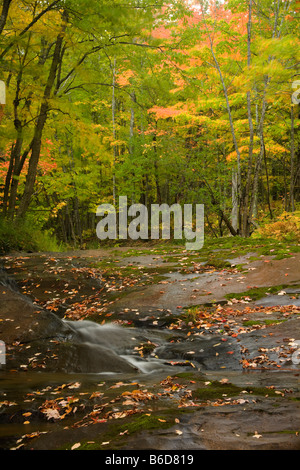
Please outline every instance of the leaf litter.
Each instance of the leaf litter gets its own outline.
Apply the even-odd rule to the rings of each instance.
[[[58,386],[54,388],[49,386],[47,390],[42,391],[36,390],[26,396],[24,402],[34,402],[46,394],[60,394],[71,391],[73,395],[46,398],[38,408],[40,415],[48,422],[61,422],[65,419],[67,428],[78,428],[125,418],[147,411],[151,415],[153,403],[159,404],[155,408],[163,407],[164,399],[169,405],[170,399],[179,409],[186,407],[245,405],[256,400],[245,398],[224,397],[213,400],[200,400],[192,394],[195,381],[189,381],[192,387],[178,382],[175,377],[168,377],[152,390],[140,389],[140,384],[118,382],[108,388],[116,391],[120,388],[136,386],[134,390],[119,391],[112,399],[105,397],[107,390],[103,392],[95,391],[89,393],[79,392],[81,384],[77,382]],[[276,314],[284,319],[292,315],[299,315],[300,308],[292,305],[288,306],[259,307],[247,306],[241,309],[233,307],[250,302],[252,298],[245,296],[243,300],[231,299],[226,306],[217,305],[210,309],[200,307],[191,319],[180,317],[165,327],[171,330],[181,330],[188,338],[207,332],[222,334],[222,342],[233,336],[238,342],[244,334],[260,329],[267,329],[267,325],[259,322],[247,325],[244,321],[258,314],[272,315]],[[65,319],[82,320],[92,315],[103,316],[103,323],[111,315],[107,309],[113,302],[107,298],[106,293],[118,293],[125,289],[144,284],[145,279],[141,278],[141,269],[134,270],[130,276],[122,276],[122,270],[107,275],[98,269],[77,267],[72,269],[73,274],[82,274],[105,283],[103,287],[90,296],[83,295],[79,302],[80,284],[77,289],[66,284],[61,296],[38,302],[41,306],[56,313],[65,304]],[[248,350],[241,345],[242,367],[248,369],[262,367],[280,367],[280,364],[269,359],[268,353],[275,352],[267,348],[259,348],[259,354],[251,359],[247,358]],[[284,361],[294,353],[293,338],[287,338],[286,344],[277,346],[278,357]],[[16,442],[20,448],[29,440],[40,436],[44,432],[37,431],[25,434]],[[148,342],[139,346],[135,351],[142,357],[156,347],[155,343]],[[215,272],[214,267],[195,265],[194,272]],[[31,368],[39,367],[39,352],[30,358],[29,363]],[[0,405],[5,407],[16,406],[17,403],[4,400]],[[68,268],[48,267],[54,273],[61,273]],[[31,410],[23,412],[23,417],[34,418]],[[237,269],[226,269],[227,273],[237,274]],[[224,385],[228,384],[228,379],[224,378],[219,382]],[[26,293],[31,294],[31,287],[26,285]],[[72,448],[79,448],[81,444],[76,442]],[[180,365],[181,361],[173,361],[173,365]],[[184,365],[194,365],[189,361],[184,361]],[[205,382],[203,386],[210,386],[212,382]],[[256,430],[253,437],[260,438]],[[159,281],[164,285],[170,281]],[[284,295],[285,291],[281,291],[277,295]],[[192,355],[196,352],[191,350],[188,354]],[[101,443],[108,446],[109,441]],[[286,392],[278,391],[281,396]],[[157,326],[157,319],[152,324]],[[25,370],[29,365],[23,364]],[[182,432],[176,429],[177,435]],[[136,315],[140,313],[134,308]],[[229,355],[235,351],[227,351]],[[215,343],[216,348],[221,343]],[[176,423],[181,421],[176,417]],[[242,282],[243,276],[238,280]],[[158,418],[163,423],[164,419]],[[56,261],[52,257],[51,262]]]

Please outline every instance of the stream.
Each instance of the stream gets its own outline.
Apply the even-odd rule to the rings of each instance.
[[[115,275],[105,282],[85,258],[70,256],[34,255],[7,259],[6,272],[1,272],[0,333],[7,343],[6,364],[0,367],[0,449],[20,448],[53,449],[86,439],[94,441],[99,434],[105,443],[111,440],[106,435],[109,424],[124,422],[125,435],[112,440],[125,449],[246,448],[300,448],[298,435],[299,425],[299,365],[292,361],[293,341],[299,339],[299,287],[292,286],[276,295],[267,295],[252,305],[266,307],[254,313],[222,318],[224,301],[220,303],[217,317],[210,324],[204,315],[203,323],[181,322],[186,310],[177,302],[180,289],[180,304],[191,299],[189,292],[199,291],[199,286],[209,289],[226,276],[233,280],[235,289],[242,289],[240,274],[231,272],[187,273],[170,272],[152,284],[133,284],[133,278],[124,278],[121,284]],[[145,429],[142,433],[130,432],[130,425],[143,416],[153,420],[157,416],[155,434]],[[273,320],[268,328],[245,327],[244,322],[254,318],[260,323]],[[258,429],[262,432],[260,439],[248,439]],[[294,302],[292,312],[279,309],[290,304]],[[253,367],[244,369],[245,355]],[[211,396],[202,395],[208,387],[213,387]],[[95,448],[106,448],[100,439]],[[159,304],[159,295],[168,302]],[[198,430],[207,429],[208,436]],[[224,383],[224,393],[218,388]],[[171,425],[164,430],[164,423]],[[244,394],[251,394],[251,400]]]

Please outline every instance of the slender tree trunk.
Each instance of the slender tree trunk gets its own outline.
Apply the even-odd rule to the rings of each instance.
[[[248,210],[251,181],[252,170],[253,156],[254,134],[254,130],[252,114],[251,105],[251,93],[249,90],[247,93],[247,111],[249,127],[249,145],[248,164],[246,180],[244,195],[243,199],[242,220],[242,226],[241,235],[244,237],[248,237],[250,234],[250,223]],[[251,43],[252,21],[252,0],[249,0],[248,18],[247,31],[247,66],[249,71],[251,64]]]
[[[112,179],[113,189],[113,201],[114,207],[116,204],[116,179],[115,172],[116,164],[117,150],[117,146],[115,142],[116,140],[116,124],[115,120],[116,114],[116,107],[115,88],[115,84],[116,64],[116,60],[114,57],[114,61],[112,69],[113,76],[112,81],[112,115],[113,137],[114,141],[113,148],[113,175]]]
[[[3,201],[3,213],[4,217],[6,217],[8,204],[9,193],[14,165],[14,160],[12,157],[14,149],[14,145],[13,143],[11,150],[11,158],[10,158],[8,170],[6,175],[4,188]]]
[[[294,193],[295,201],[296,201],[300,200],[300,141],[298,136],[299,132],[299,128],[296,128],[295,131],[296,137],[295,141],[298,142],[297,149],[296,148],[295,167],[295,182]],[[300,119],[300,106],[298,106],[298,108],[296,116]]]
[[[130,126],[129,147],[129,153],[131,157],[132,158],[133,158],[134,152],[134,140],[133,142],[134,136],[134,127],[135,119],[134,104],[136,101],[136,96],[134,92],[135,91],[133,91],[130,96],[131,96],[131,101],[132,103],[130,111]],[[135,174],[134,165],[132,165],[132,174],[133,178],[132,191],[132,204],[136,203],[135,198],[136,200],[135,187],[136,184],[135,179],[136,181]]]
[[[232,226],[237,233],[238,227],[239,217],[237,191],[237,174],[236,169],[232,169],[232,205],[231,220]]]
[[[153,136],[153,147],[155,156],[154,159],[154,170],[156,189],[156,195],[157,203],[160,204],[162,203],[162,199],[160,187],[159,178],[159,173],[157,157],[157,141],[156,132],[155,132]],[[156,123],[156,129],[157,131],[157,121]]]
[[[12,0],[3,0],[3,4],[0,19],[0,34],[2,34],[2,32],[5,26],[9,10],[10,5]]]
[[[13,102],[14,120],[14,126],[17,134],[15,143],[12,147],[11,151],[9,169],[6,179],[5,184],[3,211],[4,215],[8,214],[11,219],[13,219],[15,214],[15,209],[19,179],[25,160],[28,154],[29,153],[25,151],[21,158],[21,156],[23,141],[23,125],[19,116],[19,108],[21,100],[20,91],[22,80],[28,52],[30,47],[31,38],[31,34],[29,34],[26,47],[22,55],[21,62],[17,77],[15,97]]]
[[[69,163],[71,178],[71,180],[74,192],[73,202],[74,204],[74,211],[73,209],[74,217],[74,224],[76,228],[76,233],[79,240],[80,248],[82,245],[82,227],[80,217],[79,205],[79,201],[77,187],[75,177],[74,179],[75,166],[73,154],[73,149],[72,142],[70,142],[68,146]]]
[[[214,191],[213,190],[210,186],[208,182],[204,179],[204,182],[209,191],[211,195],[212,204],[217,207],[217,211],[220,215],[224,221],[227,226],[227,227],[232,235],[235,236],[237,235],[237,232],[228,218],[224,212],[221,208],[218,202],[215,197]]]
[[[237,141],[235,129],[234,128],[232,114],[228,94],[227,87],[224,80],[223,74],[216,56],[214,51],[213,42],[212,38],[207,26],[204,13],[204,9],[202,9],[202,14],[204,21],[205,28],[207,32],[210,45],[210,48],[213,59],[220,78],[226,102],[226,106],[229,120],[231,133],[234,146],[237,158],[236,175],[237,173],[237,183],[234,189],[236,193],[234,196],[234,200],[237,200],[238,207],[240,210],[241,194],[241,157]]]
[[[76,236],[74,228],[74,226],[71,215],[69,209],[69,200],[67,204],[65,207],[66,214],[68,218],[69,222],[69,224],[71,235],[72,238],[75,246],[76,246],[77,242]]]
[[[43,131],[46,122],[49,109],[49,100],[54,84],[57,70],[61,57],[61,52],[64,35],[67,25],[66,12],[63,15],[63,22],[61,31],[57,37],[55,47],[48,77],[44,92],[43,98],[36,124],[32,141],[30,146],[31,148],[31,156],[29,160],[28,172],[27,173],[24,192],[22,197],[17,215],[18,219],[24,217],[29,206],[31,198],[33,194],[41,148],[41,143]]]
[[[290,185],[289,206],[289,210],[293,212],[295,211],[295,157],[295,141],[294,120],[294,108],[292,104],[291,107],[291,148],[290,153],[291,157],[290,170]]]
[[[22,132],[20,132],[17,138],[11,153],[10,164],[12,161],[12,176],[10,184],[10,188],[8,208],[8,214],[9,218],[13,219],[14,217],[16,200],[17,196],[17,192],[19,181],[19,177],[21,172],[20,167],[20,155],[23,141]],[[9,190],[9,186],[7,189]]]
[[[260,141],[260,153],[257,159],[255,167],[253,183],[252,192],[252,196],[250,208],[249,215],[250,220],[252,220],[257,205],[258,195],[258,185],[261,168],[264,157],[265,152],[264,133],[263,128],[264,124],[264,120],[266,109],[266,103],[265,98],[263,100],[261,117],[260,122],[258,128],[258,133]]]
[[[270,216],[271,219],[273,219],[273,213],[271,205],[270,192],[269,175],[267,163],[266,149],[264,147],[264,160],[266,177],[267,189],[267,200]]]

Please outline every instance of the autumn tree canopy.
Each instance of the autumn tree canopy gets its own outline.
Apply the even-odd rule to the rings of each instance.
[[[279,216],[283,211],[299,211],[300,181],[299,90],[299,18],[300,2],[295,0],[195,1],[132,0],[124,2],[117,0],[44,0],[2,0],[0,8],[0,79],[5,83],[7,100],[1,114],[0,169],[0,207],[2,219],[12,221],[28,220],[45,230],[49,230],[64,242],[82,245],[95,238],[95,212],[98,205],[105,202],[114,203],[119,195],[127,195],[129,203],[140,202],[148,206],[154,203],[205,204],[206,231],[214,237],[227,233],[248,237],[261,223]]]

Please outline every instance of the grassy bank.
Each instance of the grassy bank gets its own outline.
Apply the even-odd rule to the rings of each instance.
[[[57,241],[56,237],[48,230],[44,230],[27,221],[22,221],[14,222],[2,219],[0,219],[0,255],[15,251],[34,252],[51,251],[55,252],[64,250],[63,244]]]

